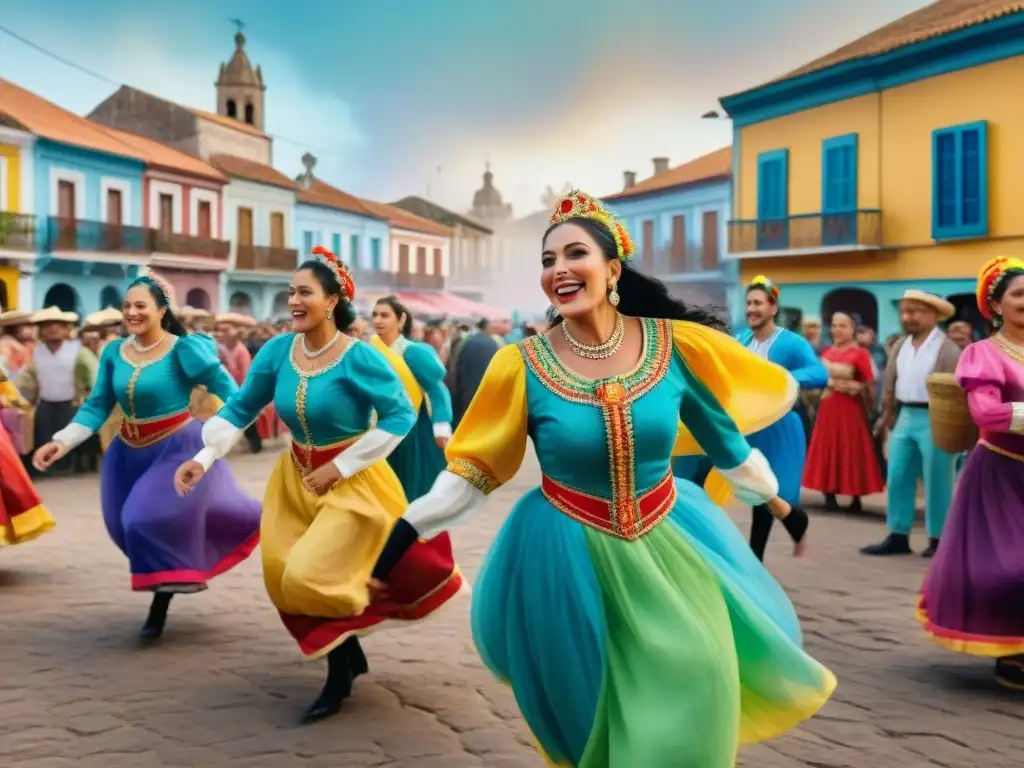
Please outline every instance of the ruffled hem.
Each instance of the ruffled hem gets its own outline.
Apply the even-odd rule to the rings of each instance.
[[[1024,654],[1024,637],[984,635],[941,627],[930,620],[927,611],[925,597],[921,594],[914,614],[932,641],[950,651],[979,657],[994,658]]]
[[[6,525],[0,527],[0,546],[11,546],[25,543],[41,536],[55,527],[56,523],[43,504],[39,504],[24,512],[9,518]]]
[[[178,569],[140,574],[131,574],[132,591],[152,591],[168,585],[200,585],[205,586],[207,581],[232,569],[247,559],[259,544],[260,534],[256,532],[213,567],[207,570],[189,569]]]

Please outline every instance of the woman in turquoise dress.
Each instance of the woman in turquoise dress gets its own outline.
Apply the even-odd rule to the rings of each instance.
[[[390,537],[374,575],[389,589],[391,565],[408,545],[472,513],[518,471],[531,436],[541,464],[542,482],[516,502],[490,549],[473,589],[472,626],[475,643],[487,667],[509,684],[543,755],[551,765],[579,768],[731,768],[740,744],[774,738],[816,713],[835,688],[834,676],[804,652],[797,615],[782,588],[762,566],[727,516],[695,484],[671,476],[671,455],[703,449],[743,502],[773,504],[779,487],[762,454],[750,447],[741,433],[762,428],[789,413],[798,389],[788,372],[755,356],[726,335],[703,326],[707,317],[670,297],[664,286],[624,265],[633,250],[627,233],[597,201],[575,190],[559,201],[543,243],[541,283],[558,312],[550,331],[498,351],[448,449],[448,467],[427,495],[412,503]]]
[[[413,322],[412,316],[395,296],[389,296],[378,300],[373,308],[372,318],[375,334],[370,343],[389,360],[402,382],[418,416],[416,425],[388,457],[388,461],[399,477],[408,500],[412,501],[426,493],[446,465],[444,450],[452,434],[452,404],[450,394],[444,382],[446,369],[436,352],[429,344],[410,340]]]
[[[352,303],[356,288],[346,268],[329,252],[319,247],[313,251],[323,258],[303,262],[292,277],[288,303],[294,332],[274,336],[259,350],[238,392],[202,428],[203,449],[177,470],[176,486],[182,495],[204,487],[203,475],[210,474],[266,406],[272,403],[291,433],[290,447],[281,454],[265,488],[261,529],[261,548],[265,587],[284,624],[307,659],[328,658],[327,682],[304,718],[308,723],[337,713],[345,699],[351,695],[354,678],[369,671],[358,637],[389,619],[420,619],[459,590],[461,582],[446,535],[411,548],[408,559],[415,577],[374,600],[369,587],[371,572],[394,523],[408,505],[400,483],[385,459],[410,431],[416,418],[400,380],[387,360],[371,346],[346,334],[356,316]],[[417,558],[426,557],[427,565],[417,565]],[[417,581],[426,572],[428,583]]]
[[[187,333],[171,311],[167,287],[147,275],[134,281],[124,295],[123,317],[131,338],[111,341],[103,349],[94,386],[73,420],[35,453],[34,464],[41,472],[103,428],[116,405],[123,413],[120,430],[103,459],[101,479],[101,506],[108,533],[129,560],[132,590],[154,592],[149,614],[139,636],[149,641],[162,635],[173,595],[206,590],[208,580],[244,561],[257,546],[261,504],[241,491],[226,464],[217,468],[202,491],[185,500],[175,495],[173,481],[177,466],[202,447],[201,425],[190,416],[192,390],[201,385],[220,400],[228,400],[238,388],[219,360],[215,342],[209,336]]]
[[[749,327],[738,335],[739,342],[759,356],[788,370],[801,389],[820,389],[826,386],[829,377],[826,368],[820,361],[814,349],[804,337],[778,325],[776,321],[779,308],[779,287],[765,276],[759,274],[751,282],[746,291],[746,315]],[[800,412],[794,409],[767,428],[748,437],[750,444],[764,454],[780,485],[779,496],[792,506],[799,505],[807,446],[807,438]],[[749,544],[762,561],[775,518],[765,505],[754,505]]]

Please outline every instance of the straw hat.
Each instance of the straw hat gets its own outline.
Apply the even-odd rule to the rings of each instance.
[[[9,310],[0,314],[0,327],[7,327],[31,324],[33,313],[21,310]]]
[[[84,327],[101,328],[109,326],[118,325],[123,321],[123,315],[121,311],[109,306],[104,309],[86,316],[83,323]]]
[[[51,306],[32,314],[30,321],[33,324],[41,324],[51,322],[63,323],[73,325],[78,322],[79,316],[75,313],[62,311],[58,306]]]
[[[174,309],[174,314],[181,319],[194,319],[207,318],[211,317],[211,313],[206,310],[188,305],[185,305]]]
[[[215,323],[223,323],[236,325],[242,327],[253,327],[257,325],[257,321],[253,318],[249,316],[234,312],[228,312],[215,315],[214,320]]]
[[[926,305],[935,311],[940,321],[945,321],[954,315],[956,311],[953,304],[937,295],[914,289],[907,289],[903,295],[902,300],[907,301],[915,301]]]

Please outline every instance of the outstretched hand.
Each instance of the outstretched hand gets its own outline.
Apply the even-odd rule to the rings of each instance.
[[[194,460],[189,460],[180,465],[175,474],[174,479],[174,487],[179,496],[184,496],[191,492],[202,479],[205,475],[205,470],[201,463]]]
[[[69,447],[63,443],[51,441],[38,448],[33,455],[32,463],[36,470],[42,472],[46,471],[55,463],[65,456],[69,451]]]

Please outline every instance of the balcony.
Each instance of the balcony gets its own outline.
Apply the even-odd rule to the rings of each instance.
[[[230,243],[226,241],[167,232],[155,229],[153,251],[178,256],[196,256],[226,263],[229,257]]]
[[[381,292],[379,291],[389,292],[393,290],[395,286],[395,274],[387,271],[371,269],[353,268],[350,272],[357,288],[357,292],[364,291]]]
[[[298,251],[294,249],[265,246],[239,245],[237,249],[236,270],[280,272],[292,272],[298,267]]]
[[[868,209],[839,213],[817,213],[796,215],[781,219],[733,220],[728,223],[729,255],[758,254],[790,255],[811,254],[824,251],[837,252],[857,250],[876,250],[882,247],[882,216],[880,210]]]
[[[0,212],[0,250],[20,251],[31,252],[35,250],[35,239],[36,225],[35,216],[5,212]]]
[[[419,273],[398,272],[394,276],[396,289],[425,290],[443,290],[445,286],[445,279],[442,275]]]
[[[153,252],[153,231],[147,228],[114,224],[89,220],[75,220],[58,217],[49,217],[47,221],[46,242],[48,250],[52,252],[67,252],[104,253],[134,255],[147,255]]]

